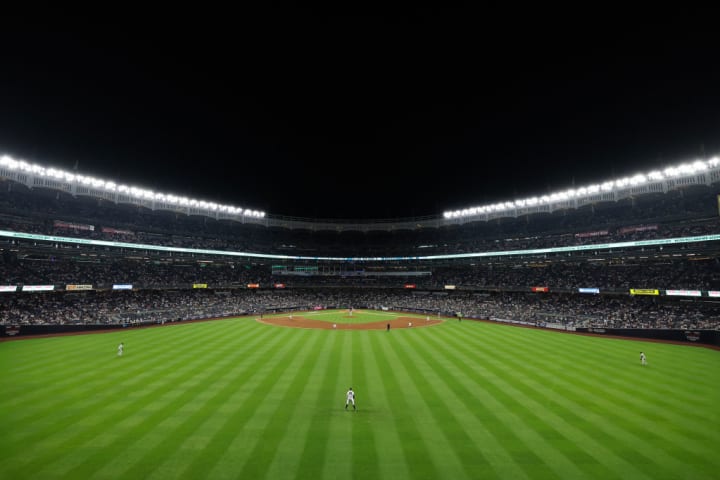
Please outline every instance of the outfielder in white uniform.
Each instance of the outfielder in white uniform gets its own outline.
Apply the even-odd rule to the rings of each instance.
[[[123,354],[124,345],[125,344],[121,343],[118,346],[118,350],[117,354],[118,356],[122,356]]]
[[[347,411],[348,404],[352,402],[353,409],[356,410],[355,399],[355,394],[351,387],[350,387],[346,395],[346,401],[345,408]]]
[[[645,366],[646,365],[647,365],[646,357],[644,353],[645,352],[640,352],[640,355],[641,365]]]

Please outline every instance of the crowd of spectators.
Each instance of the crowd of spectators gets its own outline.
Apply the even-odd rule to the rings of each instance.
[[[611,259],[591,258],[561,260],[553,257],[447,265],[411,266],[430,275],[375,275],[356,262],[351,273],[319,271],[315,274],[289,275],[270,270],[270,265],[218,257],[218,261],[144,252],[140,250],[1,238],[3,257],[0,267],[3,285],[56,285],[60,291],[70,284],[93,285],[90,292],[0,293],[0,322],[4,324],[87,324],[178,321],[289,309],[304,310],[322,306],[354,306],[447,313],[462,312],[466,317],[606,328],[718,328],[720,315],[714,302],[627,296],[629,288],[720,290],[720,265],[715,254],[691,260],[680,245],[672,247],[679,258],[663,254],[662,247],[650,247]],[[33,189],[6,180],[0,183],[0,230],[173,247],[316,256],[361,256],[428,255],[521,250],[715,234],[720,232],[715,186],[696,187],[549,213],[434,228],[364,233],[294,230],[147,209],[44,189]],[[576,289],[590,287],[616,295],[581,295]],[[532,286],[549,287],[549,294],[524,294]],[[113,284],[133,284],[133,291],[110,291]],[[245,290],[246,284],[260,284],[261,290]],[[286,290],[264,289],[281,282]],[[446,285],[455,285],[457,292],[442,291]],[[193,284],[207,284],[208,289],[192,289]],[[694,242],[691,247],[700,252],[705,246]],[[401,290],[409,282],[416,290]]]
[[[716,259],[694,260],[690,257],[670,259],[655,262],[631,260],[612,262],[565,261],[516,263],[485,263],[430,267],[420,272],[424,275],[399,274],[385,275],[353,265],[354,271],[320,267],[317,272],[300,275],[293,275],[271,270],[271,266],[245,263],[208,263],[189,260],[100,259],[84,256],[75,259],[64,256],[54,260],[18,259],[0,263],[0,276],[4,285],[55,285],[60,289],[69,284],[86,284],[98,289],[109,289],[114,284],[132,284],[136,289],[191,288],[193,284],[206,284],[211,288],[244,286],[258,283],[263,289],[281,283],[288,287],[373,287],[400,288],[409,283],[420,289],[442,289],[447,285],[468,289],[506,289],[525,290],[534,286],[548,287],[552,290],[576,291],[580,288],[598,288],[602,291],[626,292],[632,288],[711,290],[720,290],[720,262]]]
[[[494,293],[396,292],[380,289],[304,289],[295,291],[260,291],[238,290],[214,291],[137,291],[27,294],[0,297],[0,324],[12,325],[67,324],[105,324],[160,323],[282,311],[305,311],[320,308],[368,308],[418,312],[451,316],[461,313],[464,318],[516,321],[533,324],[552,324],[571,329],[579,327],[631,328],[720,329],[720,304],[700,301],[680,302],[657,298],[622,296],[510,293]]]
[[[686,258],[653,262],[630,260],[615,262],[569,262],[510,264],[492,264],[436,268],[432,278],[433,286],[440,287],[447,285],[482,288],[525,288],[535,286],[545,286],[551,289],[576,291],[580,288],[597,288],[601,290],[626,291],[630,289],[669,289],[720,290],[720,263],[716,259],[690,260]]]
[[[548,213],[436,228],[379,232],[338,232],[283,229],[169,212],[113,203],[85,197],[74,198],[64,193],[40,189],[29,190],[23,185],[7,182],[0,189],[0,229],[102,240],[190,248],[303,255],[360,256],[430,255],[545,248],[687,236],[717,233],[720,229],[717,212],[716,191],[711,187],[695,187],[689,191],[680,190]]]
[[[213,264],[193,262],[165,263],[141,260],[126,260],[104,261],[57,259],[56,261],[36,260],[22,260],[0,263],[0,274],[5,285],[56,285],[62,288],[69,284],[78,284],[91,285],[97,289],[109,289],[115,284],[131,284],[136,288],[192,288],[192,284],[207,284],[211,286],[245,286],[250,283],[269,285],[271,276],[269,268],[242,264]]]

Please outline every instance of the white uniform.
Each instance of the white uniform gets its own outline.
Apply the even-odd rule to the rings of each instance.
[[[357,408],[355,406],[355,398],[354,400],[355,395],[354,391],[351,389],[349,389],[346,395],[346,401],[345,408],[347,409],[348,404],[352,403],[353,409]]]
[[[117,354],[118,356],[122,356],[123,354],[123,347],[124,349],[123,343],[120,343],[118,346],[118,350]]]
[[[641,361],[641,365],[646,365],[647,363],[646,361],[646,357],[644,353],[642,352],[641,351],[640,357]]]

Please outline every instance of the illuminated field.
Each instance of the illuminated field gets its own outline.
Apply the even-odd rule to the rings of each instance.
[[[296,312],[292,315],[296,318],[299,317],[304,317],[331,323],[345,324],[383,322],[401,316],[411,316],[424,319],[426,316],[403,314],[389,312],[366,310],[353,310],[352,315],[348,309],[341,309],[339,310],[323,310],[303,312]],[[263,318],[283,317],[287,317],[289,314],[283,313],[284,314],[267,315]]]
[[[432,328],[379,331],[290,329],[264,325],[252,317],[100,334],[0,342],[0,425],[0,478],[37,479],[357,478],[388,479],[430,478],[473,479],[716,479],[720,466],[717,450],[720,445],[720,352],[704,348],[589,337],[485,323],[449,320]],[[357,394],[358,412],[344,411],[345,392],[351,385]],[[640,367],[639,351],[647,353],[649,366]],[[125,356],[117,358],[116,345],[125,342]]]
[[[433,326],[441,323],[445,320],[440,319],[435,315],[423,315],[367,310],[356,310],[351,313],[349,310],[320,310],[308,312],[296,312],[292,314],[285,313],[266,316],[258,320],[264,323],[277,326],[305,328],[370,329],[385,329],[387,324],[394,329],[403,328]]]

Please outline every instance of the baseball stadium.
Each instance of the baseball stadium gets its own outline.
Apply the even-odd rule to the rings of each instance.
[[[121,178],[101,178],[3,155],[0,159],[0,240],[2,275],[0,290],[0,478],[15,479],[501,479],[705,480],[718,479],[720,432],[720,158],[680,160],[671,166],[530,197],[469,206],[430,216],[367,220],[322,219],[279,215],[257,209],[135,187]]]

